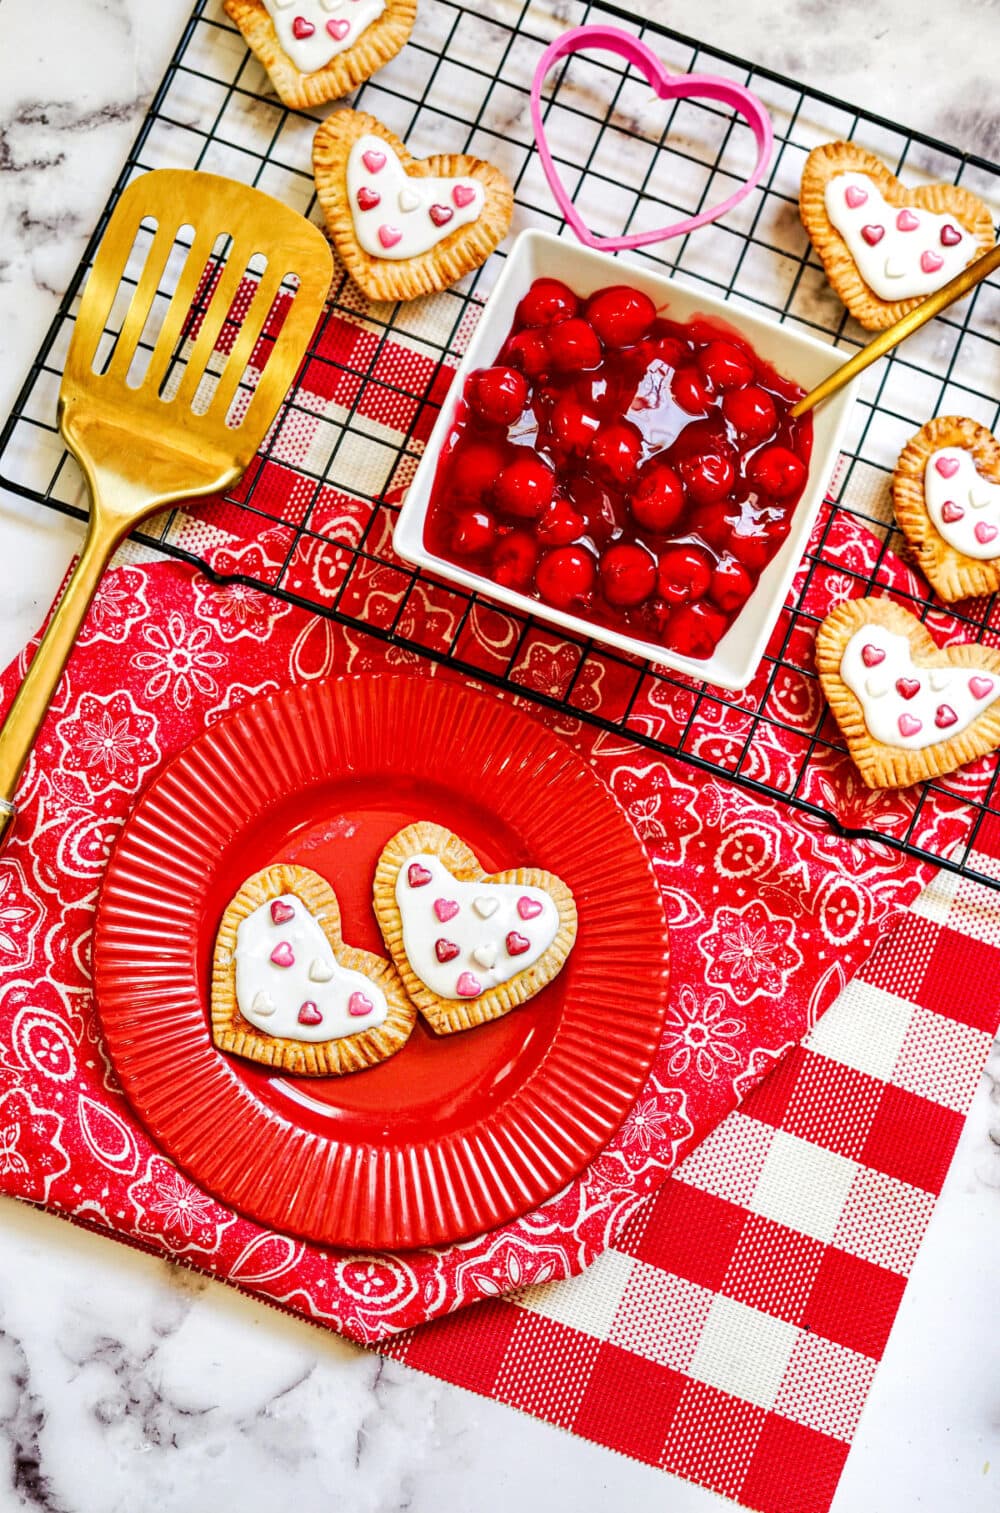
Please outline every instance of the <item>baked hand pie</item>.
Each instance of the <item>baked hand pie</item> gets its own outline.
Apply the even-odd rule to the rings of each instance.
[[[214,1040],[219,1049],[295,1075],[339,1076],[375,1065],[403,1048],[417,1015],[393,966],[384,958],[344,943],[337,899],[329,883],[312,870],[278,863],[248,877],[226,910],[216,939],[211,992],[211,1021]]]
[[[897,522],[910,543],[919,567],[942,600],[951,602],[1000,590],[1000,444],[986,426],[966,417],[942,416],[929,421],[909,441],[898,459],[892,482],[892,499]]]

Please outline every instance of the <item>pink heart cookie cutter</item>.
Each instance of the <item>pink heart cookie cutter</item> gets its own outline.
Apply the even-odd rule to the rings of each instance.
[[[754,189],[768,168],[773,150],[773,126],[768,112],[752,92],[728,79],[706,74],[672,74],[642,40],[614,26],[586,25],[565,32],[546,48],[535,70],[530,97],[531,121],[543,170],[560,210],[579,240],[589,247],[613,251],[631,249],[691,232],[727,213]],[[747,122],[754,136],[758,154],[756,164],[744,183],[723,202],[669,226],[622,236],[600,236],[590,230],[577,211],[554,162],[546,140],[541,98],[543,81],[556,61],[582,50],[604,50],[620,56],[641,72],[660,99],[698,98],[716,101],[731,108]]]

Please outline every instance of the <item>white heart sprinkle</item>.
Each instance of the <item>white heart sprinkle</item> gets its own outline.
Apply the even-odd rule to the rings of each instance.
[[[983,509],[993,502],[994,490],[990,484],[978,483],[970,487],[968,495],[970,505],[977,510]]]
[[[886,262],[884,270],[886,277],[892,279],[903,277],[907,272],[906,264],[896,259],[890,257]]]
[[[499,900],[495,897],[483,896],[475,899],[473,905],[476,912],[480,917],[486,919],[494,914],[499,905]]]
[[[398,200],[399,209],[403,212],[408,213],[414,211],[420,207],[421,203],[421,197],[409,188],[405,188],[399,191]]]
[[[486,969],[492,968],[496,963],[498,951],[495,944],[488,944],[476,948],[472,954],[476,963]]]
[[[251,1012],[261,1017],[268,1017],[276,1013],[276,1004],[266,992],[262,990],[257,993],[252,1001]]]
[[[346,0],[320,0],[322,7],[325,11],[330,12],[343,8]]]
[[[873,673],[866,679],[865,688],[867,693],[874,698],[879,698],[887,693],[891,685],[891,676],[884,673]]]
[[[949,684],[949,676],[947,670],[932,670],[929,675],[929,681],[931,689],[937,692],[943,691]]]
[[[287,9],[295,0],[274,0],[279,9]]]
[[[324,983],[330,981],[333,976],[333,967],[321,959],[317,958],[311,962],[308,975],[311,982]]]

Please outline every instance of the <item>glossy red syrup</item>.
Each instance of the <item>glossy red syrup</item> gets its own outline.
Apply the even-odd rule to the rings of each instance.
[[[804,391],[780,376],[739,333],[703,318],[680,324],[658,314],[649,296],[626,286],[610,286],[583,301],[557,279],[538,279],[528,290],[494,366],[469,375],[436,475],[425,527],[425,545],[438,556],[560,609],[701,660],[711,655],[784,541],[807,480],[812,434],[811,416],[793,420],[788,412]]]

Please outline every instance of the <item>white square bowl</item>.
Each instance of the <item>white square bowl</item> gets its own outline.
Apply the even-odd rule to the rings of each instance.
[[[458,369],[404,503],[394,531],[394,548],[401,558],[523,613],[725,689],[742,690],[752,681],[786,596],[838,458],[854,396],[853,385],[846,386],[814,411],[813,445],[806,488],[794,511],[790,533],[710,658],[698,660],[682,656],[661,645],[598,624],[582,616],[565,612],[436,556],[424,544],[424,526],[438,462],[469,372],[493,363],[514,322],[516,307],[536,277],[558,277],[584,298],[607,284],[626,282],[648,294],[661,312],[680,323],[701,315],[729,324],[748,338],[757,353],[783,376],[810,390],[845,360],[841,352],[791,328],[748,314],[710,296],[683,287],[669,277],[652,273],[544,232],[529,230],[519,234]]]

